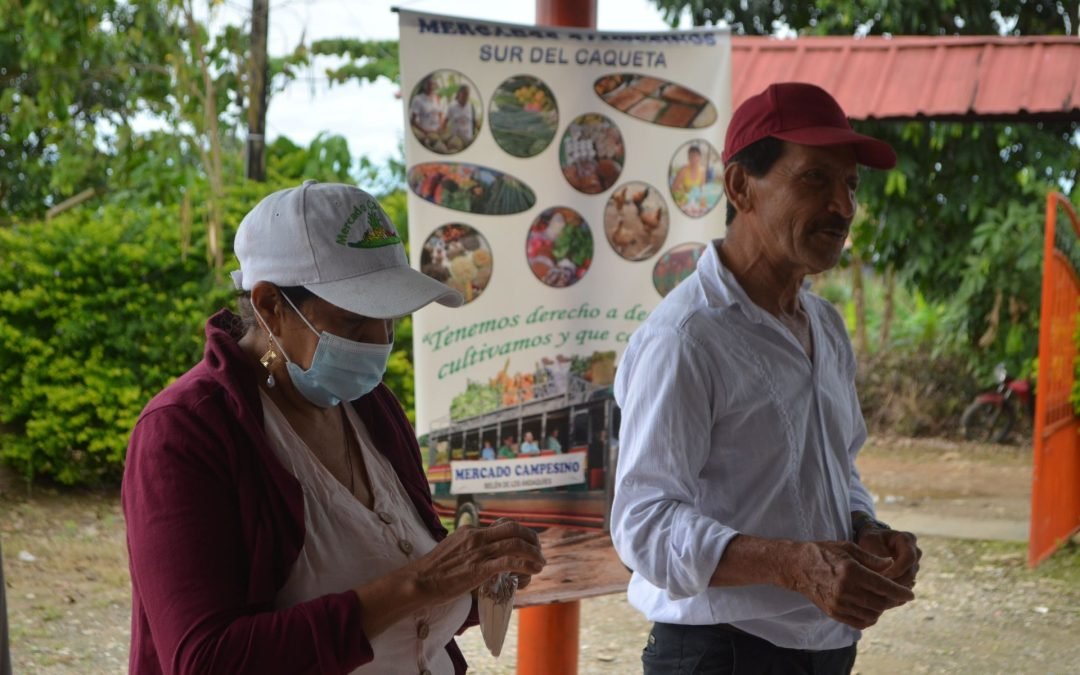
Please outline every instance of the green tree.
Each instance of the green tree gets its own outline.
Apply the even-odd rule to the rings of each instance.
[[[0,460],[14,467],[29,480],[47,478],[66,484],[114,482],[120,477],[128,433],[144,405],[159,391],[201,359],[205,318],[222,307],[235,308],[235,289],[208,268],[201,256],[186,256],[185,251],[203,249],[208,232],[177,227],[187,202],[160,204],[135,201],[110,193],[97,204],[72,209],[50,220],[22,220],[0,231],[0,259],[11,262],[0,267]],[[268,182],[229,181],[222,204],[225,260],[232,260],[231,243],[236,227],[255,203],[271,191],[295,186],[306,177],[347,181],[341,163],[350,155],[343,137],[321,136],[307,149],[280,138],[268,147]],[[414,402],[410,320],[406,317],[396,325],[396,342],[385,379],[411,415]],[[393,221],[407,234],[404,192],[396,191],[380,200]],[[190,202],[202,204],[210,190],[205,180],[193,183]],[[226,175],[239,175],[239,152],[225,157]]]
[[[337,38],[316,41],[312,44],[311,52],[315,55],[343,57],[347,59],[343,64],[325,69],[331,83],[342,84],[352,81],[359,83],[373,82],[380,78],[385,78],[396,83],[400,78],[400,64],[397,41],[367,41],[348,38]]]
[[[165,18],[146,1],[90,0],[24,0],[0,4],[0,224],[14,216],[39,216],[64,199],[86,189],[103,189],[109,178],[110,158],[125,151],[131,119],[152,110],[169,92],[170,80],[165,74],[140,72],[137,65],[160,62],[168,49]]]
[[[0,440],[0,460],[15,467],[30,480],[45,477],[67,484],[113,481],[120,475],[128,432],[149,398],[201,358],[203,323],[214,309],[233,305],[235,292],[219,270],[232,266],[231,243],[236,226],[257,201],[272,191],[296,185],[305,178],[353,183],[353,157],[343,137],[322,134],[304,148],[281,137],[267,148],[268,183],[244,181],[240,138],[248,94],[247,31],[242,25],[209,30],[194,0],[104,0],[25,1],[0,7],[0,259]],[[411,325],[400,321],[386,381],[411,411],[412,405]],[[311,56],[303,44],[288,55],[271,59],[272,94]],[[405,195],[390,183],[378,196],[405,234]],[[48,209],[87,189],[96,197],[46,219]],[[366,177],[399,175],[400,167],[379,171],[368,162],[360,166]],[[156,122],[158,128],[144,132],[136,117]]]
[[[856,130],[890,141],[899,155],[899,165],[890,172],[866,172],[860,193],[865,215],[853,225],[853,274],[869,263],[889,280],[894,275],[932,302],[948,304],[947,325],[960,339],[938,343],[938,348],[960,347],[977,369],[986,371],[997,360],[1006,360],[1012,370],[1025,375],[1037,348],[1042,201],[1047,190],[1076,186],[1080,155],[1077,122],[916,121],[855,121]],[[947,2],[883,0],[825,0],[816,4],[778,0],[654,0],[672,23],[688,10],[695,24],[728,23],[739,34],[767,35],[785,27],[803,35],[921,34],[925,35],[1076,34],[1077,3],[1016,0],[951,0]],[[888,338],[888,320],[881,334]]]
[[[772,34],[778,26],[788,26],[803,34],[831,35],[878,34],[904,35],[1077,34],[1078,5],[1077,1],[1045,0],[901,0],[821,0],[812,3],[788,0],[654,0],[669,22],[676,26],[683,12],[688,11],[695,25],[712,25],[724,21],[738,34],[755,35]]]

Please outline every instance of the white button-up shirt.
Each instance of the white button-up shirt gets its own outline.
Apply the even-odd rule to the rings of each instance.
[[[798,297],[809,318],[813,344],[812,361],[786,326],[751,301],[730,271],[722,265],[714,242],[700,258],[696,271],[667,296],[633,335],[618,370],[614,392],[622,411],[619,460],[611,521],[612,539],[622,560],[634,571],[628,593],[629,601],[652,621],[696,625],[728,623],[781,647],[819,650],[845,647],[859,639],[859,631],[832,620],[802,595],[775,586],[709,587],[709,581],[729,542],[739,534],[798,540],[850,540],[852,510],[874,513],[872,499],[860,479],[853,460],[867,436],[854,385],[855,360],[843,321],[831,304],[803,288]]]

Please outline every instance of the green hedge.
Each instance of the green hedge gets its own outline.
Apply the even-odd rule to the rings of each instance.
[[[30,480],[45,478],[65,485],[116,483],[121,475],[128,435],[142,408],[155,394],[201,359],[205,319],[221,307],[234,307],[234,291],[226,274],[212,275],[206,262],[201,209],[195,208],[191,241],[181,242],[180,207],[106,203],[99,206],[78,208],[47,222],[22,222],[0,232],[0,389],[0,459]],[[276,189],[297,184],[296,180],[280,177],[270,184],[244,183],[229,188],[225,206],[226,273],[236,265],[230,248],[236,225],[259,198]],[[411,327],[407,319],[398,326],[398,348],[392,357],[387,381],[412,413]],[[391,216],[405,230],[403,195],[392,195],[384,201]]]
[[[226,302],[230,294],[210,277],[204,257],[197,250],[186,257],[181,256],[177,210],[158,207],[131,209],[111,203],[96,209],[77,209],[48,222],[21,223],[0,233],[0,339],[0,423],[4,424],[0,457],[29,478],[47,476],[67,485],[114,480],[120,475],[127,437],[142,407],[156,391],[193,364],[201,352],[200,328],[210,309]]]

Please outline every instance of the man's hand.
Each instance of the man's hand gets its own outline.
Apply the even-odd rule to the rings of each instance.
[[[883,558],[892,558],[893,562],[889,567],[881,572],[882,575],[909,589],[914,587],[922,553],[917,544],[915,535],[908,532],[880,528],[873,524],[868,524],[859,530],[856,544],[863,550]]]
[[[874,625],[883,612],[913,600],[915,596],[909,588],[883,576],[883,572],[892,568],[896,563],[895,559],[879,557],[850,542],[831,541],[803,542],[793,551],[784,586],[803,594],[831,618],[861,630]]]

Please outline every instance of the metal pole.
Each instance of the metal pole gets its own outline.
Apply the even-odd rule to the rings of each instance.
[[[580,612],[580,600],[519,609],[519,620],[517,662],[517,675],[577,675],[578,671]],[[536,25],[563,26],[596,29],[597,0],[536,0]]]
[[[251,48],[249,77],[248,128],[246,163],[246,177],[259,182],[264,182],[266,178],[265,161],[265,130],[268,68],[267,47],[269,0],[252,0]]]

